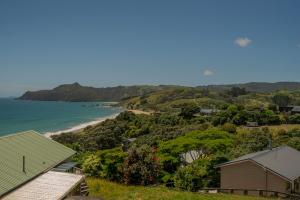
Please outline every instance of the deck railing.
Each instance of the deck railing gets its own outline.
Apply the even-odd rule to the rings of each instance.
[[[251,194],[252,195],[263,196],[281,198],[297,200],[300,200],[300,195],[298,194],[291,193],[287,193],[269,190],[253,189],[249,189],[231,188],[206,188],[199,190],[199,192],[208,193],[223,193],[238,194],[247,195]]]

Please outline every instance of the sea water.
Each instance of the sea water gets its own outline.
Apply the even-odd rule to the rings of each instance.
[[[0,98],[0,136],[28,130],[34,130],[43,133],[53,133],[65,130],[75,130],[84,127],[88,125],[92,125],[104,119],[117,115],[122,110],[121,108],[109,106],[109,104],[105,102],[66,102],[44,101],[30,101],[18,100],[7,98]]]

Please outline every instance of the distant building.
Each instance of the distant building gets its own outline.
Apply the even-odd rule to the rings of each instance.
[[[259,127],[259,126],[258,122],[247,122],[246,125],[248,127]]]
[[[291,110],[291,114],[300,114],[300,106],[293,106],[293,109]]]
[[[300,152],[288,146],[283,146],[276,148],[262,151],[245,155],[236,159],[216,166],[221,168],[221,188],[228,189],[262,190],[275,191],[285,193],[300,192],[299,186],[300,178]]]
[[[81,174],[79,169],[75,168],[76,163],[66,162],[76,153],[71,149],[66,147],[34,131],[28,131],[21,133],[0,137],[0,199],[5,200],[55,200],[62,199],[74,195],[83,195],[87,194],[87,187],[85,184],[85,176]]]
[[[280,112],[288,113],[289,114],[293,114],[291,115],[296,114],[300,114],[300,106],[280,106],[279,109]]]
[[[216,109],[205,108],[201,108],[199,113],[202,115],[207,115],[208,116],[218,112],[218,110]]]

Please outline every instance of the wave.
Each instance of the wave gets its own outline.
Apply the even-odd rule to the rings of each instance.
[[[69,132],[73,132],[81,130],[89,126],[93,126],[102,122],[108,119],[113,119],[117,117],[120,113],[118,113],[104,117],[98,118],[92,121],[86,122],[72,127],[67,129],[53,132],[47,132],[43,134],[44,136],[49,138],[54,135],[59,135],[63,133]]]

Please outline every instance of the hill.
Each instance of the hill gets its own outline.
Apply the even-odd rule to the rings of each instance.
[[[253,92],[273,92],[281,90],[289,90],[291,91],[296,90],[300,90],[300,83],[298,82],[277,82],[273,83],[263,82],[251,82],[247,83],[239,84],[217,85],[199,86],[201,88],[205,88],[207,89],[220,91],[221,90],[227,90],[233,87],[237,87],[244,88],[248,91]]]
[[[135,96],[142,96],[142,95],[167,88],[174,87],[172,86],[146,86],[148,85],[140,86],[122,86],[102,88],[98,88],[92,87],[82,86],[78,83],[71,84],[67,84],[61,85],[51,90],[28,91],[18,99],[25,100],[52,101],[95,101],[119,101],[122,99]]]
[[[61,85],[51,90],[28,91],[18,99],[27,100],[50,101],[118,101],[138,96],[141,97],[154,92],[163,93],[168,93],[172,90],[181,92],[180,91],[184,90],[188,96],[194,96],[194,93],[198,93],[204,90],[214,91],[218,92],[228,90],[233,87],[239,87],[244,88],[248,91],[253,92],[272,92],[280,90],[300,90],[300,82],[281,82],[273,83],[254,82],[250,83],[241,84],[219,85],[213,85],[193,87],[177,86],[164,85],[154,86],[149,85],[127,86],[123,86],[100,88],[82,86],[78,83],[68,84]]]

